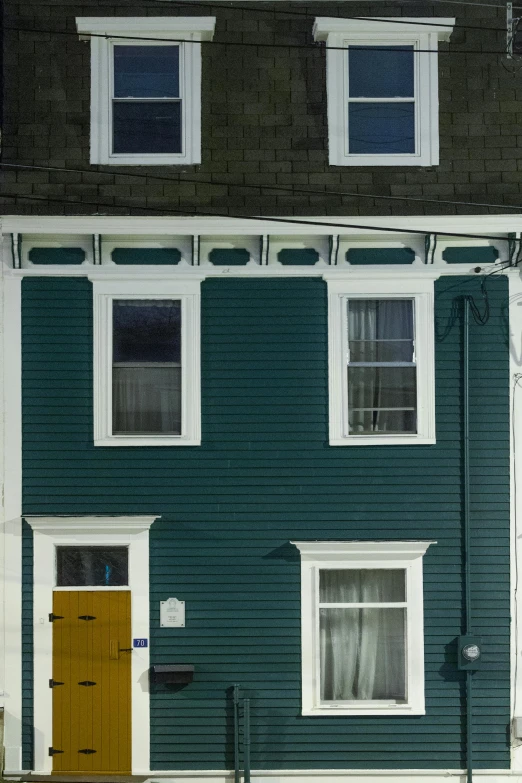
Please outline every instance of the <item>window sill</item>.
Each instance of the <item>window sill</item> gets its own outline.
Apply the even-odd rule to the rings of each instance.
[[[195,165],[201,163],[201,156],[176,154],[178,155],[143,154],[111,155],[102,155],[91,154],[90,164],[112,165],[157,166],[168,166]]]
[[[180,436],[175,437],[165,436],[152,437],[148,436],[141,437],[133,436],[111,436],[113,437],[94,438],[94,446],[129,447],[127,446],[136,447],[189,446],[201,446],[201,439],[184,437]]]
[[[386,446],[409,445],[432,445],[436,444],[436,437],[426,437],[415,435],[391,435],[389,436],[354,436],[339,438],[331,437],[329,441],[330,446]]]
[[[424,706],[402,705],[391,705],[388,707],[355,707],[351,708],[347,707],[318,707],[311,709],[303,709],[301,713],[304,716],[316,717],[327,716],[362,716],[366,715],[371,716],[398,715],[425,715],[426,713]]]
[[[329,163],[333,166],[341,166],[345,167],[356,166],[386,167],[393,166],[431,167],[439,164],[438,156],[425,154],[391,155],[374,156],[372,155],[348,155],[338,154],[332,149],[330,154]]]

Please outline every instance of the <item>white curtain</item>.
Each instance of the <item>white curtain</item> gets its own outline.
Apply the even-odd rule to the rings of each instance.
[[[142,363],[141,365],[129,363],[125,366],[113,366],[113,433],[158,433],[181,434],[181,367],[167,364]]]
[[[326,701],[391,699],[399,701],[405,700],[405,607],[390,608],[320,608],[320,636],[321,698]],[[321,571],[320,603],[371,603],[404,601],[404,571],[361,570]]]
[[[179,302],[172,300],[116,300],[113,305],[114,335],[113,392],[113,433],[118,434],[181,434],[181,367],[179,361],[173,361],[179,348],[180,331],[179,314]]]
[[[358,433],[385,432],[416,432],[416,384],[415,367],[387,366],[383,364],[413,362],[413,304],[411,300],[377,300],[355,299],[348,302],[348,334],[350,350],[350,363],[348,367],[349,432]],[[370,366],[352,366],[352,362],[374,365]]]

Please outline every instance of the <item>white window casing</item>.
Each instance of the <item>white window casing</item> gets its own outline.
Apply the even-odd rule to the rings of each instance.
[[[329,442],[331,446],[351,446],[429,444],[435,443],[435,379],[434,356],[434,278],[416,276],[410,280],[404,276],[397,279],[357,279],[334,279],[325,275],[328,285],[329,402]],[[356,435],[349,433],[348,422],[347,358],[348,338],[346,324],[346,300],[361,299],[411,299],[414,303],[414,336],[416,367],[417,427],[416,433],[392,434],[381,433]]]
[[[302,671],[302,714],[309,716],[354,715],[425,715],[424,680],[423,573],[422,568],[422,558],[432,541],[293,541],[301,556]],[[321,702],[320,685],[321,679],[319,637],[319,571],[325,569],[345,570],[352,569],[398,569],[406,571],[406,701],[399,703],[392,701],[388,704],[381,701]]]
[[[362,19],[341,19],[321,17],[314,20],[314,40],[326,42],[326,72],[328,112],[329,158],[330,165],[345,166],[433,166],[439,163],[438,42],[448,40],[455,22],[454,18],[419,18],[401,17],[399,25],[397,19],[388,18]],[[375,154],[350,154],[348,142],[348,50],[349,45],[360,46],[413,46],[414,53],[415,153]],[[382,98],[384,102],[390,99]]]
[[[127,280],[95,280],[93,284],[94,330],[94,446],[192,446],[201,444],[200,356],[200,280]],[[119,299],[132,300],[171,299],[181,302],[181,363],[182,371],[181,394],[181,435],[153,434],[136,435],[113,434],[112,419],[112,302]]]
[[[215,17],[111,17],[104,18],[88,17],[76,17],[76,23],[79,36],[88,39],[91,34],[91,115],[90,162],[94,164],[135,165],[180,165],[201,163],[201,41],[212,40],[215,24]],[[113,153],[112,148],[112,104],[113,48],[118,45],[158,46],[160,42],[146,39],[160,39],[180,46],[180,96],[182,104],[182,132],[181,153]]]

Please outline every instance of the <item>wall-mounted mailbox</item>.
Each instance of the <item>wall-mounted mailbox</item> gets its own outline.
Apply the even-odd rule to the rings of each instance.
[[[194,666],[186,664],[159,664],[151,666],[151,681],[157,684],[171,684],[178,685],[192,683],[194,676]]]

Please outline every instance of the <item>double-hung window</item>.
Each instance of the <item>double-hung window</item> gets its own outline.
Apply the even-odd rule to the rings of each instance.
[[[329,333],[330,445],[397,445],[403,443],[433,443],[435,439],[434,398],[434,354],[433,283],[431,279],[405,281],[400,293],[384,283],[364,281],[343,281],[330,279],[329,284]]]
[[[94,445],[196,445],[200,444],[199,281],[166,282],[94,281],[95,340],[94,345]]]
[[[437,165],[439,156],[438,121],[438,40],[448,40],[455,19],[404,18],[398,19],[377,18],[364,20],[317,18],[314,27],[314,39],[327,42],[327,84],[329,143],[329,162],[333,165],[401,165],[422,166]]]
[[[112,93],[112,131],[111,136],[113,154],[180,154],[182,149],[182,126],[183,98],[180,87],[180,45],[147,44],[129,45],[114,44],[112,49],[113,77],[111,81]]]
[[[422,558],[430,542],[337,542],[294,542],[301,554],[302,601],[302,712],[307,715],[346,714],[424,714],[424,695]]]
[[[201,41],[212,39],[215,17],[178,17],[110,18],[76,18],[79,36],[91,37],[91,163],[150,165],[171,165],[201,162]]]

